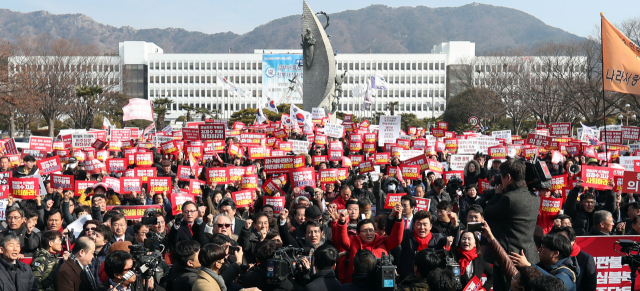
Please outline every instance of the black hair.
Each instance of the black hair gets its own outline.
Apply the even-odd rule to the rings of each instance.
[[[456,291],[454,276],[451,270],[444,269],[438,268],[428,273],[426,277],[428,286],[430,291]]]
[[[140,230],[143,226],[146,226],[148,229],[149,227],[141,223],[137,223],[133,226],[133,230],[134,234],[138,234]]]
[[[210,243],[203,246],[198,255],[198,259],[202,266],[206,267],[211,269],[214,263],[225,258],[226,254],[225,250],[221,246],[217,244]]]
[[[482,217],[484,216],[484,212],[483,208],[479,205],[475,204],[477,205],[471,205],[467,210],[467,214],[472,211],[478,212]]]
[[[377,259],[375,255],[371,251],[364,249],[358,251],[355,255],[354,262],[354,269],[359,273],[363,274],[372,275],[376,272]]]
[[[376,228],[384,230],[386,225],[387,217],[387,216],[383,214],[378,214],[380,215],[375,216],[373,220],[374,220]]]
[[[255,256],[258,263],[266,263],[268,259],[270,259],[274,257],[276,251],[278,248],[278,246],[275,241],[271,240],[263,240],[263,241],[257,244],[256,249]]]
[[[223,198],[220,202],[219,200],[218,209],[220,209],[224,206],[232,206],[230,207],[234,210],[236,210],[236,205],[233,201],[232,199],[228,198]]]
[[[60,214],[60,219],[63,220],[62,214],[60,210],[56,208],[52,208],[48,213],[45,219],[45,221],[49,221],[47,220],[52,216],[56,214]]]
[[[444,179],[440,178],[438,178],[434,180],[433,185],[435,187],[444,188],[445,186],[445,184]]]
[[[309,220],[304,223],[304,227],[305,233],[309,226],[317,227],[320,228],[320,231],[324,231],[322,229],[322,225],[317,221],[313,220]]]
[[[18,207],[17,205],[15,206],[13,206],[6,210],[6,216],[8,216],[13,212],[18,211],[20,215],[22,219],[23,218],[25,217],[25,213],[23,209]]]
[[[529,282],[528,286],[531,291],[565,291],[566,287],[560,279],[553,276],[541,276],[536,278]]]
[[[91,208],[89,206],[83,205],[76,205],[76,206],[73,212],[74,213],[77,215],[81,212],[86,212],[90,214],[91,214]]]
[[[407,202],[408,200],[411,208],[415,208],[416,206],[416,201],[414,197],[410,194],[406,194],[401,197],[401,202],[406,200]]]
[[[351,190],[350,186],[345,184],[340,187],[340,191],[348,189],[349,190]]]
[[[629,207],[633,208],[637,210],[640,209],[639,203],[637,202],[631,202],[633,203],[629,203],[628,206]]]
[[[437,268],[446,268],[445,260],[440,256],[432,249],[425,249],[416,253],[415,257],[414,264],[417,268],[417,270],[420,275],[420,277],[425,278],[427,274],[428,274],[433,270]]]
[[[589,192],[586,192],[580,195],[580,201],[584,201],[588,199],[595,200],[596,198],[596,197],[593,193]]]
[[[24,215],[23,217],[27,219],[31,219],[31,218],[39,216],[36,210],[32,208],[25,208],[24,211]]]
[[[253,217],[254,225],[257,223],[258,219],[262,217],[266,217],[268,221],[269,219],[268,215],[264,212],[260,212],[256,213]]]
[[[315,264],[318,270],[332,269],[336,263],[338,259],[338,252],[336,248],[328,244],[324,244],[317,248],[313,255]]]
[[[569,242],[575,242],[576,240],[576,234],[573,228],[571,227],[556,227],[558,228],[554,228],[549,232],[552,233],[557,233],[561,234],[564,233],[566,237],[571,241]]]
[[[183,240],[185,241],[180,241],[175,245],[174,252],[175,250],[174,256],[177,262],[181,263],[184,266],[186,266],[188,261],[193,259],[194,255],[200,250],[200,243],[196,241],[192,240]]]
[[[501,176],[511,175],[509,176],[516,182],[525,180],[526,171],[526,167],[524,163],[520,160],[516,159],[511,159],[504,162],[500,165],[500,172]]]
[[[24,162],[35,162],[36,160],[33,156],[29,155],[26,155],[23,159]]]
[[[62,238],[62,236],[60,232],[56,230],[50,230],[42,233],[41,238],[41,247],[45,249],[49,249],[49,243],[54,241],[58,238]]]
[[[126,220],[126,216],[125,218],[124,214],[118,213],[113,215],[112,214],[110,221],[110,222],[112,226],[114,222],[124,219]]]
[[[357,233],[360,233],[360,230],[362,226],[366,224],[370,224],[375,225],[373,221],[370,219],[363,219],[357,223],[357,229],[356,227]]]
[[[430,212],[422,210],[415,212],[412,220],[412,224],[414,224],[418,221],[425,219],[429,219],[430,224],[431,222],[432,217],[430,213]]]
[[[633,225],[637,225],[638,223],[639,221],[640,223],[640,216],[638,216],[634,217],[631,221],[631,222]]]
[[[227,235],[221,233],[217,233],[216,235],[215,233],[211,239],[211,243],[212,243],[223,246],[225,243],[229,243],[232,245],[236,245],[232,242],[233,240],[233,239]]]
[[[107,275],[110,279],[114,279],[116,274],[123,273],[126,266],[128,260],[132,260],[133,259],[130,253],[123,251],[119,250],[111,253],[106,256],[104,263],[104,270]]]
[[[346,208],[347,208],[351,205],[358,205],[359,207],[359,203],[358,201],[354,199],[351,199],[347,201],[345,207]]]
[[[198,207],[194,202],[190,201],[185,201],[182,206],[182,208],[183,212],[186,208],[186,206],[191,205],[192,205],[197,209]]]
[[[526,291],[530,291],[531,290],[529,286],[530,281],[531,281],[543,275],[539,270],[531,266],[525,266],[521,267],[517,267],[517,269],[520,275],[519,284],[523,287],[524,287]]]
[[[106,241],[109,241],[113,236],[111,229],[106,225],[102,224],[98,224],[93,232],[102,234]]]
[[[572,247],[570,242],[568,238],[563,235],[555,233],[551,233],[542,238],[542,245],[552,251],[559,251],[559,258],[562,259],[566,258],[570,256],[572,251]]]
[[[365,208],[363,207],[368,206],[372,205],[372,203],[369,199],[365,197],[358,200],[359,209],[360,208]]]
[[[450,201],[446,200],[442,200],[444,201],[440,201],[437,205],[437,210],[441,210],[452,211],[453,207],[453,206]]]

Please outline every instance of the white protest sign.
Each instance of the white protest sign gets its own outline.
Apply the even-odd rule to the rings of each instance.
[[[473,160],[474,155],[461,155],[457,154],[459,155],[451,155],[449,166],[451,170],[456,171],[464,170],[464,166],[465,166],[467,162]]]
[[[400,151],[400,161],[404,161],[410,159],[424,154],[424,151],[422,150],[404,150]]]
[[[457,153],[460,154],[476,154],[478,151],[478,141],[474,139],[460,139],[458,140],[458,144]]]
[[[92,219],[91,215],[86,214],[88,215],[84,215],[77,219],[75,221],[68,225],[66,229],[73,230],[73,235],[74,235],[76,239],[82,231],[85,222]]]
[[[620,161],[620,165],[624,166],[626,171],[630,171],[633,172],[634,170],[634,161],[640,161],[640,156],[621,156],[619,157]]]
[[[504,130],[500,131],[493,131],[492,133],[492,137],[497,138],[505,139],[505,143],[507,144],[511,144],[512,142],[512,137],[511,130]]]
[[[6,220],[6,210],[8,203],[8,199],[0,199],[0,220]]]
[[[325,108],[321,108],[313,107],[312,110],[312,119],[316,120],[320,120],[326,116],[324,109]]]
[[[328,123],[330,124],[325,124],[324,131],[325,135],[329,137],[338,138],[343,138],[344,128],[342,125],[334,124]]]
[[[374,182],[378,181],[379,177],[379,174],[381,170],[380,167],[380,165],[375,165],[374,168],[374,172],[371,173],[371,178],[373,182]]]
[[[154,143],[159,143],[159,144],[172,141],[175,139],[171,136],[162,136],[154,135],[152,141]]]
[[[95,138],[93,134],[90,134],[87,133],[83,134],[72,134],[72,147],[77,148],[91,147],[94,142],[95,142]]]
[[[378,145],[383,147],[385,143],[395,143],[398,138],[400,134],[401,126],[401,116],[380,116],[379,128],[378,137]]]
[[[293,140],[289,140],[292,146],[292,152],[296,154],[299,154],[308,153],[309,149],[309,141]]]

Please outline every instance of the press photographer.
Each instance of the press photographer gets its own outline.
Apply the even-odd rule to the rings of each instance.
[[[258,263],[248,270],[247,273],[240,277],[240,283],[243,288],[247,288],[256,287],[263,291],[268,291],[281,290],[290,291],[294,290],[298,291],[302,291],[302,287],[287,276],[278,283],[273,283],[268,274],[269,269],[275,270],[268,266],[270,260],[274,258],[278,250],[278,246],[276,242],[271,240],[265,240],[257,244],[256,248],[255,257]]]

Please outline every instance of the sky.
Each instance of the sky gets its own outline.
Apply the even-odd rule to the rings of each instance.
[[[56,14],[67,14],[82,13],[101,23],[118,27],[123,26],[130,26],[137,29],[150,28],[166,28],[171,27],[208,33],[231,32],[242,34],[250,31],[254,28],[275,19],[301,13],[303,3],[298,0],[239,0],[234,1],[212,0],[112,0],[105,1],[92,0],[0,0],[0,8],[23,12],[30,12],[43,10]],[[581,1],[571,0],[538,0],[534,1],[514,0],[487,0],[480,3],[517,9],[532,15],[547,24],[583,37],[593,34],[595,27],[600,24],[598,15],[602,11],[609,21],[615,24],[626,19],[640,17],[640,5],[637,0],[604,1],[586,0]],[[426,0],[306,0],[315,12],[324,11],[330,14],[348,10],[355,10],[375,4],[382,4],[393,7],[406,6],[455,7],[473,3],[469,1],[453,0],[444,1]]]

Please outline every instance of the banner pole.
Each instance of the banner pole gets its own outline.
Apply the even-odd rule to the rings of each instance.
[[[603,117],[604,127],[605,135],[604,133],[605,141],[605,156],[606,158],[606,153],[608,150],[607,126],[606,121],[606,101],[605,94],[604,73],[605,75],[604,68],[604,44],[603,19],[603,15],[601,11],[601,67],[603,76],[602,81],[602,90],[603,112]]]

